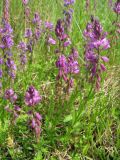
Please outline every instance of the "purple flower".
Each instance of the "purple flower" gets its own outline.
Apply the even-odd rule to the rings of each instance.
[[[98,56],[94,54],[94,53],[91,49],[87,48],[86,47],[85,55],[85,59],[86,61],[95,62],[95,64],[98,60]]]
[[[2,58],[0,58],[0,65],[2,65],[4,63]]]
[[[34,18],[32,22],[35,23],[39,24],[40,20],[40,17],[38,13],[37,12],[34,14]]]
[[[99,55],[97,55],[90,49],[86,49],[85,55],[86,67],[90,74],[90,79],[92,82],[95,76],[96,78],[97,74],[97,68],[98,64],[97,66],[98,62],[98,59],[99,61],[98,56]]]
[[[8,71],[8,75],[13,79],[15,79],[16,75],[15,72],[11,71]]]
[[[13,32],[13,29],[12,29],[10,24],[5,22],[4,24],[4,28],[3,28],[1,33],[5,33],[10,34]]]
[[[117,1],[114,6],[114,8],[113,8],[115,13],[119,15],[120,13],[120,0],[117,0]]]
[[[72,54],[68,57],[72,56],[73,59],[78,59],[79,55],[78,51],[74,48],[72,48]]]
[[[25,5],[27,5],[29,1],[30,0],[22,0],[22,3]]]
[[[39,141],[41,130],[41,124],[42,116],[37,112],[34,113],[36,114],[32,113],[30,116],[29,124],[31,128],[34,132],[38,142],[38,139]],[[32,118],[31,119],[31,117],[32,117]]]
[[[13,89],[9,89],[5,91],[5,96],[4,94],[5,99],[9,99],[14,96],[14,92]]]
[[[58,73],[57,79],[60,79],[62,77],[66,82],[67,80],[68,66],[67,60],[65,56],[64,55],[60,55],[58,60],[56,62],[56,66],[59,70],[59,75]]]
[[[92,41],[90,45],[97,49],[101,47],[102,47],[103,50],[105,50],[109,48],[110,48],[110,44],[108,40],[105,38],[104,39],[98,40],[94,42],[93,43]],[[91,48],[92,48],[92,47],[91,46]]]
[[[69,62],[69,70],[70,68],[69,72],[73,74],[78,74],[79,72],[79,66],[77,61],[73,61],[75,62]]]
[[[67,10],[69,11],[64,11],[64,25],[67,31],[70,29],[72,21],[72,17],[73,11],[72,9]]]
[[[108,62],[109,60],[106,56],[102,56],[101,58],[104,62]]]
[[[34,32],[35,38],[36,40],[40,40],[39,39],[41,35],[41,30],[37,28],[36,28]]]
[[[42,121],[42,116],[37,112],[35,114],[35,118],[40,121],[41,119]]]
[[[105,68],[104,64],[100,64],[101,70],[104,71],[106,70],[106,66]]]
[[[60,55],[59,58],[56,63],[56,67],[59,69],[59,73],[58,74],[57,79],[64,78],[62,79],[66,82],[68,81],[69,73],[70,75],[73,74],[78,74],[79,72],[79,65],[77,60],[78,56],[78,54],[77,50],[73,48],[72,50],[72,54],[71,54],[67,57],[63,56],[65,55]]]
[[[33,51],[33,42],[34,41],[30,40],[27,45],[27,52],[28,50],[31,54]]]
[[[21,41],[18,46],[19,49],[23,52],[25,52],[27,50],[26,43]]]
[[[26,54],[20,54],[20,61],[22,65],[25,65],[27,61],[27,59]]]
[[[89,76],[90,82],[95,83],[97,91],[100,87],[100,85],[101,77],[100,77],[102,72],[106,70],[106,68],[104,64],[101,64],[101,59],[104,62],[108,62],[109,60],[106,56],[102,56],[100,55],[102,50],[106,50],[106,49],[110,48],[110,44],[106,37],[107,35],[107,33],[103,31],[103,29],[101,25],[98,20],[93,17],[91,17],[91,23],[88,23],[85,32],[84,30],[84,35],[87,42],[85,46],[85,58],[87,71],[89,72]]]
[[[79,72],[79,65],[76,59],[75,61],[74,58],[71,56],[69,56],[68,61],[68,72],[72,74],[78,74]]]
[[[50,44],[55,45],[56,43],[56,41],[51,37],[49,37],[47,41],[49,45]]]
[[[33,118],[31,123],[31,127],[34,129],[36,125],[35,119]]]
[[[67,46],[71,45],[71,40],[69,38],[64,42],[63,46],[64,44],[64,47],[69,47]]]
[[[6,50],[8,51],[5,51],[5,56],[8,57],[12,57],[12,52],[10,50]]]
[[[58,61],[56,63],[56,67],[59,68],[63,68],[64,71],[67,71],[67,60],[65,56],[64,55],[60,55]]]
[[[57,22],[57,24],[55,29],[55,33],[59,40],[60,39],[61,41],[67,38],[67,36],[64,32],[64,29],[63,22],[60,18]]]
[[[13,70],[16,70],[16,64],[15,66],[14,61],[9,58],[8,58],[6,62],[7,67]]]
[[[2,82],[0,82],[0,91],[2,88]]]
[[[4,49],[7,48],[5,49],[10,49],[13,45],[14,44],[13,39],[12,33],[13,31],[9,23],[4,22],[3,24],[3,28],[0,29],[1,37],[1,39],[0,48]]]
[[[45,28],[51,30],[53,29],[53,23],[49,22],[45,22]]]
[[[68,6],[71,5],[75,3],[75,0],[64,0],[64,6]]]
[[[117,29],[117,33],[120,34],[120,29]]]
[[[101,39],[101,43],[100,46],[101,46],[103,50],[105,50],[109,48],[110,48],[110,44],[109,40],[106,39],[108,38],[103,38],[105,39]]]
[[[16,105],[14,106],[14,110],[20,112],[21,111],[21,107]]]
[[[69,84],[71,88],[74,86],[74,79],[72,77],[69,81]]]
[[[4,98],[8,100],[13,103],[15,103],[16,99],[17,101],[17,96],[13,90],[14,89],[7,89],[4,94]]]
[[[42,99],[41,96],[40,96],[38,91],[32,86],[30,86],[27,91],[25,95],[25,104],[28,106],[34,106],[40,103],[41,99]]]
[[[3,73],[1,68],[0,71],[0,78],[2,78],[2,73]]]
[[[102,35],[102,31],[103,31],[102,27],[97,19],[94,19],[92,16],[91,21],[91,23],[88,23],[86,27],[86,30],[84,31],[84,35],[87,39],[92,41],[93,42],[97,40],[99,40]]]
[[[12,99],[10,99],[13,104],[17,99],[17,97],[18,99],[17,94],[15,94],[10,98]]]
[[[31,38],[32,36],[32,30],[29,28],[27,28],[25,32],[25,38]]]
[[[3,43],[1,47],[2,49],[9,48],[10,49],[13,45],[14,43],[12,38],[11,35],[5,35],[2,37],[2,41]]]
[[[8,73],[11,78],[14,79],[15,79],[16,75],[16,72],[15,74],[16,69],[17,69],[15,64],[13,60],[11,58],[7,58],[6,64]]]

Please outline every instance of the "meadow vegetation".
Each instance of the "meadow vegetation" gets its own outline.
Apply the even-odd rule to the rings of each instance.
[[[11,0],[9,5],[9,0],[1,0],[0,3],[0,160],[120,160],[120,1],[102,0],[97,1],[91,0]]]

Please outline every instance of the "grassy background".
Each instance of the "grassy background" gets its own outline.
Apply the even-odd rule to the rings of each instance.
[[[48,52],[45,43],[45,35],[43,35],[35,49],[34,63],[32,66],[28,66],[28,69],[23,73],[20,67],[13,87],[22,100],[27,87],[32,83],[40,92],[43,98],[42,102],[37,109],[43,116],[41,137],[40,142],[36,144],[34,137],[31,132],[27,129],[26,118],[24,115],[19,117],[17,124],[14,128],[14,137],[10,134],[9,121],[10,117],[8,113],[4,113],[3,108],[6,104],[5,100],[0,99],[0,159],[3,160],[67,160],[113,160],[120,160],[120,110],[119,108],[120,104],[120,68],[119,70],[120,62],[120,38],[114,45],[113,38],[111,42],[111,48],[103,53],[109,57],[110,61],[107,67],[107,71],[103,76],[103,82],[100,92],[89,94],[91,86],[84,81],[84,71],[82,68],[80,74],[76,79],[76,84],[74,91],[69,100],[65,102],[60,101],[55,102],[55,77],[57,73],[55,66],[56,57],[54,53],[54,47]],[[79,62],[81,67],[83,65],[84,47],[84,39],[82,34],[90,17],[91,14],[98,17],[105,30],[109,33],[113,30],[113,34],[107,35],[110,39],[114,34],[115,27],[111,24],[116,18],[115,13],[110,8],[107,1],[103,0],[97,2],[96,11],[94,8],[94,1],[92,0],[89,12],[85,10],[85,0],[76,0],[74,7],[74,12],[72,30],[70,34],[73,45],[79,50]],[[55,25],[58,18],[63,17],[62,10],[63,12],[63,3],[59,0],[47,0],[41,1],[37,0],[33,1],[31,0],[29,5],[33,13],[37,10],[39,12],[43,21],[52,21]],[[10,21],[14,31],[15,46],[13,50],[14,56],[18,64],[18,52],[16,48],[18,42],[22,39],[24,31],[24,23],[23,21],[24,15],[21,1],[12,0],[10,9],[11,15]],[[2,1],[0,1],[0,13],[2,18]],[[23,101],[19,102],[22,106]]]

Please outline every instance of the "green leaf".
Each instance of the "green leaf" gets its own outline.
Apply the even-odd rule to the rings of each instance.
[[[73,118],[71,114],[69,115],[67,115],[64,120],[65,123],[71,121]]]

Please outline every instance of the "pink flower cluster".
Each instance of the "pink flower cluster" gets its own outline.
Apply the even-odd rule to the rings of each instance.
[[[61,54],[56,62],[56,66],[59,70],[59,72],[57,76],[57,80],[59,80],[61,77],[67,84],[69,81],[71,88],[73,85],[73,80],[72,76],[79,73],[79,65],[77,60],[78,56],[78,54],[77,50],[73,48],[72,51],[72,53],[67,57],[63,55],[62,56]]]
[[[119,15],[120,13],[120,0],[116,0],[118,1],[114,4],[114,8],[113,8],[115,13]]]
[[[5,92],[4,97],[5,99],[11,101],[9,102],[15,103],[15,102],[17,99],[17,95],[14,91],[13,89],[7,89]]]
[[[29,126],[30,124],[31,129],[33,129],[35,133],[37,139],[38,141],[40,136],[41,130],[41,123],[42,117],[38,112],[34,112],[36,113],[30,115]]]
[[[39,94],[39,92],[32,86],[30,86],[27,91],[25,95],[25,104],[28,106],[34,106],[38,104],[40,103],[38,102],[40,102],[42,98],[41,97]]]
[[[107,69],[103,63],[103,62],[107,62],[110,60],[105,56],[101,56],[101,51],[110,48],[110,46],[109,42],[106,37],[107,35],[107,33],[102,31],[104,30],[103,29],[101,25],[98,20],[93,17],[91,17],[91,23],[88,23],[86,28],[84,32],[85,40],[86,38],[85,55],[85,59],[87,70],[90,74],[90,80],[92,83],[95,82],[97,91],[100,87],[101,77],[101,73]]]

